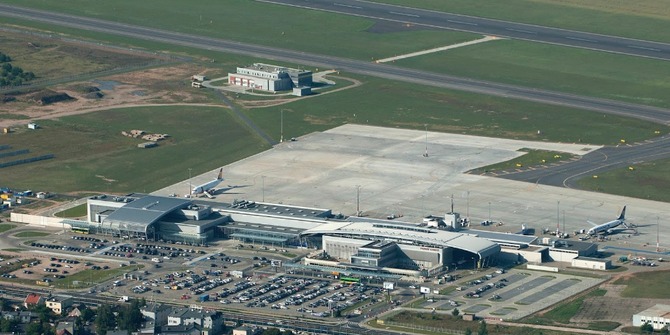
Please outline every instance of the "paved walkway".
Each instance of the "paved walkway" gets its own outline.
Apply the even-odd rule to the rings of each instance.
[[[392,61],[423,55],[443,51],[460,47],[467,46],[484,42],[501,39],[501,38],[494,36],[487,36],[480,39],[455,44],[442,47],[425,50],[392,57],[377,60],[376,63],[394,62]]]

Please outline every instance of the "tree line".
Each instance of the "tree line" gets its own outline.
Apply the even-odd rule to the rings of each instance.
[[[0,87],[5,86],[19,86],[35,78],[35,73],[28,71],[24,71],[21,67],[13,66],[10,62],[12,61],[11,57],[1,52],[0,53],[0,64],[2,64],[0,67]]]

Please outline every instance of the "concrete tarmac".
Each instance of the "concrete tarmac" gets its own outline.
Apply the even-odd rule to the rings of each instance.
[[[509,232],[519,232],[523,223],[540,234],[543,228],[571,232],[592,227],[587,220],[599,223],[614,219],[624,205],[628,205],[627,219],[638,226],[639,235],[630,237],[626,234],[613,235],[607,245],[627,248],[624,254],[636,254],[638,250],[655,252],[657,223],[670,214],[666,203],[469,174],[463,172],[479,167],[511,159],[520,155],[519,148],[529,148],[560,151],[583,155],[600,147],[581,144],[535,142],[376,127],[348,124],[323,132],[314,133],[280,144],[269,150],[224,167],[225,180],[212,201],[231,202],[235,199],[329,209],[347,215],[355,215],[358,208],[364,216],[385,218],[389,215],[401,216],[398,220],[418,223],[426,215],[443,215],[450,210],[452,195],[455,210],[475,223],[490,219],[505,225],[486,228]],[[189,180],[154,192],[161,195],[177,194],[182,196],[189,191]],[[190,183],[196,185],[214,179],[217,170],[193,177]],[[658,228],[660,241],[670,234],[670,226],[662,223]]]

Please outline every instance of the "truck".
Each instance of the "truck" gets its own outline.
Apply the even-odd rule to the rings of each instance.
[[[209,301],[209,294],[203,294],[201,295],[200,295],[198,300],[201,302],[204,302]]]
[[[159,258],[152,258],[151,261],[157,263],[162,263],[162,260]]]

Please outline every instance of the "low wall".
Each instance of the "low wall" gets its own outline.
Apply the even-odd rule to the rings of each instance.
[[[537,265],[527,264],[527,269],[531,270],[535,270],[551,272],[559,272],[558,268],[556,267],[543,266]]]
[[[65,228],[69,229],[72,227],[68,224],[63,224],[62,221],[64,219],[53,217],[49,217],[34,215],[25,214],[11,213],[10,217],[10,221],[15,222],[41,226],[46,227],[61,228]]]

